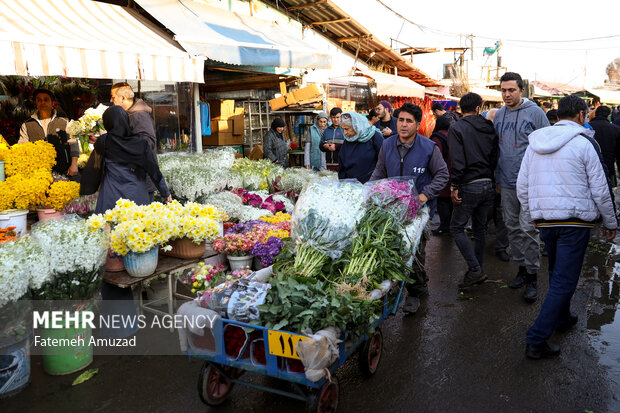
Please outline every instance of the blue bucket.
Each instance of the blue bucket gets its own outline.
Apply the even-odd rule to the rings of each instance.
[[[144,277],[153,274],[157,267],[158,261],[159,247],[156,246],[151,249],[143,253],[138,253],[130,252],[122,257],[126,272],[131,276],[136,277]]]
[[[24,340],[20,341],[9,346],[0,348],[0,399],[13,395],[19,392],[29,384],[31,371],[30,362],[30,337],[26,336]]]

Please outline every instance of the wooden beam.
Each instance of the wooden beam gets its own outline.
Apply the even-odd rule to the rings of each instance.
[[[343,22],[347,22],[351,20],[351,18],[349,17],[344,17],[346,18],[342,18],[334,20],[326,21],[312,22],[311,25],[316,26],[339,23]]]
[[[319,0],[312,3],[302,4],[303,5],[292,6],[287,8],[287,11],[292,11],[307,8],[314,7],[322,4],[326,4],[328,0]]]
[[[373,36],[371,33],[370,35],[354,36],[345,37],[341,37],[336,39],[337,42],[345,42],[357,40],[367,39],[371,39]]]

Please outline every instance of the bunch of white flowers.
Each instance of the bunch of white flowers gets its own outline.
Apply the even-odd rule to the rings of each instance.
[[[340,257],[343,251],[351,246],[351,237],[357,224],[365,213],[362,184],[356,181],[339,181],[326,178],[318,178],[311,181],[306,187],[299,198],[292,215],[291,226],[291,237],[299,244],[304,243],[323,253],[335,259]]]

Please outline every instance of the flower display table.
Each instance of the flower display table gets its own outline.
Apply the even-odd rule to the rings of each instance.
[[[226,258],[225,254],[210,254],[206,254],[199,258],[189,259],[183,259],[166,256],[160,256],[155,272],[145,277],[134,277],[129,275],[126,271],[114,272],[105,272],[103,276],[103,281],[121,288],[130,288],[135,285],[141,286],[143,281],[149,280],[163,274],[167,274],[168,288],[168,293],[165,299],[168,309],[166,312],[153,308],[160,300],[155,300],[148,303],[143,302],[141,293],[138,294],[139,298],[139,304],[141,311],[146,311],[155,314],[172,316],[175,314],[174,305],[175,298],[182,298],[186,299],[191,298],[177,293],[177,274],[195,266],[199,261],[203,261],[211,265],[218,265],[226,262]]]

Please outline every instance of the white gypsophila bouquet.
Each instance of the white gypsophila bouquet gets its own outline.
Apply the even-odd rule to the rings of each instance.
[[[228,191],[224,191],[213,195],[206,200],[206,203],[213,205],[223,210],[228,215],[230,219],[237,220],[241,212],[241,208],[243,205],[242,199],[239,196]]]
[[[8,242],[0,247],[0,308],[9,303],[19,300],[28,290],[29,280],[27,262],[28,258],[25,251],[24,246],[26,242],[20,239],[16,242]]]
[[[8,303],[16,301],[20,298],[27,292],[29,288],[39,288],[44,282],[48,280],[51,272],[48,257],[38,243],[33,241],[29,235],[23,237],[16,241],[4,244],[0,248],[0,307]]]
[[[240,171],[236,170],[230,169],[227,173],[225,177],[226,181],[226,186],[230,189],[234,189],[243,188],[243,177]]]
[[[364,213],[363,185],[357,181],[349,180],[338,181],[327,178],[318,178],[311,181],[302,192],[294,209],[291,222],[291,236],[298,245],[302,244],[310,247],[332,258],[339,258],[344,250],[351,246],[351,237],[357,224]]]
[[[278,185],[278,190],[287,192],[291,191],[297,194],[301,193],[306,184],[312,179],[317,177],[316,173],[310,169],[302,168],[290,168],[286,169],[282,176]]]
[[[332,179],[338,179],[338,173],[335,171],[329,170],[325,169],[327,170],[322,170],[317,173],[318,176]]]
[[[105,262],[108,245],[106,233],[99,231],[92,231],[86,226],[86,221],[76,216],[64,216],[68,218],[57,220],[49,220],[41,222],[34,227],[31,234],[33,240],[38,242],[48,256],[52,272],[60,274],[79,270],[91,271],[102,266]]]
[[[273,215],[269,210],[260,208],[256,208],[248,205],[242,205],[239,212],[238,221],[241,222],[246,222],[250,221],[257,220],[262,217],[266,216]]]
[[[231,148],[223,148],[221,149],[213,150],[200,154],[177,153],[160,155],[159,160],[160,168],[174,197],[182,201],[202,202],[210,196],[225,189],[228,184],[228,180],[235,157],[235,151]]]
[[[63,219],[41,222],[34,227],[31,234],[31,242],[36,243],[49,263],[49,276],[32,283],[31,289],[33,298],[40,300],[78,300],[92,298],[100,283],[108,247],[106,232],[99,230],[93,231],[86,225],[86,221],[76,216],[67,216]]]

